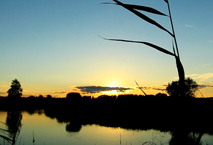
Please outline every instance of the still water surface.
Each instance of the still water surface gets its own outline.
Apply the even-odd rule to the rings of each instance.
[[[122,129],[123,128],[117,128],[107,127],[96,125],[83,125],[79,132],[66,132],[66,123],[58,123],[56,119],[52,119],[45,116],[45,114],[41,112],[37,112],[31,115],[26,112],[22,112],[22,122],[21,120],[22,125],[20,134],[17,140],[16,145],[141,145],[148,141],[153,141],[155,144],[160,145],[164,144],[165,145],[169,145],[169,141],[172,139],[171,133],[167,132],[162,132],[154,130],[139,131]],[[208,135],[204,134],[201,140],[202,145],[213,145],[213,136]],[[7,117],[7,112],[0,111],[0,121],[5,122]],[[0,145],[6,144],[4,145],[10,144],[1,138],[0,139]],[[4,128],[6,129],[4,124],[1,124],[0,128]],[[33,143],[33,135],[36,141]],[[145,145],[149,145],[148,143]],[[33,134],[34,131],[34,136]]]

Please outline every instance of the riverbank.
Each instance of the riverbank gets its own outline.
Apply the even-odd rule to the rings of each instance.
[[[183,130],[190,132],[195,132],[213,134],[213,120],[211,115],[213,108],[212,109],[213,99],[211,98],[204,98],[182,99],[173,99],[168,97],[156,98],[140,97],[134,96],[129,98],[124,96],[123,98],[118,99],[111,97],[104,97],[100,99],[90,99],[86,98],[78,99],[67,99],[65,98],[61,99],[51,98],[53,99],[29,98],[23,98],[16,100],[11,100],[7,98],[0,98],[1,105],[0,108],[2,110],[26,110],[30,113],[33,113],[35,110],[42,109],[44,110],[45,115],[51,118],[56,118],[60,122],[70,122],[75,125],[97,124],[105,126],[114,127],[119,127],[127,129],[140,130],[154,129],[162,131],[170,131]]]

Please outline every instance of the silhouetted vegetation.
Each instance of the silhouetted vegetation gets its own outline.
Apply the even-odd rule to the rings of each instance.
[[[66,131],[71,132],[79,132],[81,130],[82,126],[79,122],[70,122],[68,123],[67,123],[66,127]]]
[[[161,93],[154,95],[130,95],[132,94],[114,96],[102,95],[96,98],[89,96],[81,96],[81,94],[72,92],[67,94],[66,98],[53,98],[50,94],[45,97],[43,95],[35,96],[30,96],[27,98],[20,98],[15,101],[11,101],[10,97],[0,97],[0,110],[13,111],[17,111],[26,110],[30,114],[34,114],[36,110],[44,110],[45,115],[51,118],[56,118],[59,123],[63,122],[67,123],[66,130],[68,131],[75,132],[80,131],[82,125],[89,124],[97,124],[112,127],[119,127],[127,129],[134,129],[138,130],[155,129],[163,131],[170,131],[176,132],[176,130],[181,128],[187,132],[209,133],[213,135],[213,125],[212,123],[213,119],[210,117],[206,120],[200,117],[200,113],[204,116],[209,116],[212,112],[211,106],[213,102],[213,98],[191,98],[193,97],[175,99],[178,97],[171,97]],[[191,79],[187,79],[186,82],[189,92],[185,94],[192,97],[197,87],[196,83]],[[173,94],[181,95],[181,93],[175,90]]]
[[[28,113],[33,114],[37,110],[43,109],[46,116],[52,118],[56,118],[59,123],[63,122],[67,123],[66,130],[69,131],[78,131],[81,127],[81,125],[92,124],[98,124],[104,126],[115,127],[119,127],[127,129],[139,130],[156,129],[162,131],[175,131],[178,129],[182,129],[188,132],[206,133],[213,134],[213,119],[210,115],[212,111],[213,98],[200,98],[176,99],[165,94],[160,93],[156,95],[149,95],[145,96],[139,95],[127,95],[111,96],[103,95],[96,98],[92,98],[89,96],[85,96],[81,97],[76,100],[65,98],[50,98],[52,99],[35,97],[22,98],[11,102],[9,98],[0,98],[1,105],[0,110],[14,111],[21,110],[27,110]],[[203,117],[199,116],[202,114]],[[207,119],[203,119],[206,117]]]
[[[51,95],[47,95],[47,99],[51,99],[53,97]]]
[[[21,98],[23,89],[22,90],[20,82],[16,79],[12,81],[11,88],[7,91],[9,99],[10,98],[17,99],[17,98]]]
[[[21,111],[8,111],[7,114],[6,123],[0,122],[6,125],[7,127],[7,129],[0,128],[0,132],[4,133],[2,136],[0,133],[0,137],[7,141],[12,145],[15,145],[17,139],[19,135],[21,127],[21,123],[22,117]]]
[[[200,143],[202,137],[204,133],[203,133],[187,132],[183,130],[180,130],[176,131],[174,133],[174,131],[170,133],[172,136],[171,140],[169,141],[169,145],[202,145],[201,141]]]
[[[38,98],[43,99],[45,97],[43,95],[39,95]]]
[[[75,92],[71,92],[67,94],[66,97],[68,99],[74,100],[78,100],[81,99],[82,95],[81,97],[80,93]]]
[[[198,84],[192,79],[188,77],[188,78],[185,79],[184,92],[184,96],[187,97],[195,97],[195,93],[198,89]],[[171,83],[169,83],[166,89],[167,92],[170,96],[175,97],[181,97],[182,94],[181,93],[179,88],[180,82],[181,81],[174,81]]]
[[[204,134],[205,133],[186,132],[188,131],[182,130],[175,130],[177,131],[173,131],[169,132],[171,136],[171,138],[168,142],[166,141],[167,142],[162,142],[162,137],[163,137],[165,136],[161,135],[159,137],[152,134],[152,140],[147,141],[142,144],[143,145],[156,145],[160,144],[161,145],[165,144],[174,145],[204,145],[202,141],[201,143],[201,139]],[[206,145],[208,145],[207,142]]]
[[[174,99],[169,97],[165,97],[165,94],[159,97],[159,93],[158,96],[151,95],[149,96],[127,95],[119,95],[118,97],[112,96],[101,96],[95,99],[85,100],[82,96],[81,101],[74,102],[63,99],[56,99],[45,108],[44,111],[47,116],[51,118],[56,118],[60,122],[72,123],[77,122],[83,125],[88,124],[97,124],[105,126],[114,127],[121,127],[127,129],[140,129],[144,130],[149,129],[157,129],[163,131],[174,131],[178,129],[182,129],[188,132],[194,131],[195,132],[201,132],[213,134],[212,130],[213,126],[212,122],[213,120],[210,116],[212,110],[211,105],[213,102],[212,98],[205,99],[201,98],[192,98],[182,100],[180,99]],[[204,116],[209,116],[208,119],[204,119],[197,114],[201,114]]]
[[[168,16],[170,20],[172,31],[172,33],[154,20],[142,13],[143,12],[147,12],[153,14],[155,14],[161,16],[167,16],[167,15],[151,7],[144,6],[131,4],[126,4],[121,2],[117,0],[112,0],[115,2],[114,4],[122,7],[131,12],[135,15],[139,17],[141,19],[157,27],[166,32],[171,36],[172,36],[172,44],[173,52],[171,52],[167,50],[166,49],[151,43],[142,41],[138,41],[121,39],[110,39],[102,38],[104,39],[114,41],[126,42],[131,43],[136,43],[146,45],[157,50],[166,54],[174,57],[176,61],[176,66],[178,71],[179,81],[179,86],[178,86],[181,93],[181,97],[184,97],[184,92],[185,87],[184,85],[185,75],[184,68],[180,60],[180,57],[178,48],[177,41],[175,33],[172,19],[169,2],[168,0],[164,0],[166,3],[168,7],[169,16],[168,14]],[[103,3],[106,4],[113,4],[111,3]],[[145,93],[142,89],[143,93]],[[175,46],[174,44],[175,42]]]

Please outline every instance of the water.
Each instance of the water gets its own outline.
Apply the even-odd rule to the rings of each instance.
[[[97,125],[83,125],[79,132],[70,132],[66,131],[66,123],[58,123],[56,119],[52,119],[48,117],[46,117],[44,113],[40,112],[36,112],[31,115],[26,112],[22,112],[22,116],[23,116],[21,121],[22,125],[20,132],[15,145],[141,145],[146,142],[151,141],[158,145],[169,145],[169,141],[171,140],[172,136],[170,132],[162,132],[154,130],[142,130],[138,131],[128,130],[120,128],[116,128],[108,127]],[[202,145],[213,145],[213,136],[205,134],[203,134],[201,140]],[[5,122],[7,117],[7,112],[2,112],[1,110],[0,115],[0,121]],[[0,138],[0,145],[9,145],[9,143]],[[0,128],[4,128],[7,129],[7,126],[1,123]],[[34,137],[35,141],[33,144],[33,138]],[[2,132],[0,132],[0,135],[2,135]],[[149,143],[144,145],[150,145]]]

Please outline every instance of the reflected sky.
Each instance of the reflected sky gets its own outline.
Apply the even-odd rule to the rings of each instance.
[[[82,145],[86,145],[84,144],[91,145],[120,145],[120,140],[122,145],[140,145],[147,141],[154,141],[157,145],[163,143],[166,145],[168,145],[168,143],[171,138],[171,134],[153,130],[141,131],[125,130],[127,129],[107,127],[96,125],[83,125],[81,130],[76,133],[71,132],[67,132],[65,128],[67,123],[58,123],[56,119],[52,119],[47,117],[43,114],[36,113],[32,115],[28,114],[26,111],[21,114],[23,115],[21,132],[18,139],[17,144],[32,144],[33,138],[33,130],[34,132],[35,144],[38,145],[60,145],[58,144],[65,145],[69,144]],[[203,143],[213,144],[213,140],[208,135],[204,135],[202,138]],[[7,112],[0,112],[0,121],[4,121],[6,118]],[[4,140],[0,139],[0,144],[2,144]]]

